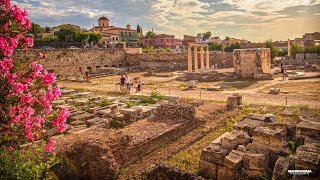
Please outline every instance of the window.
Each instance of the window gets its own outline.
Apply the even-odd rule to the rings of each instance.
[[[161,39],[161,43],[163,43],[163,39]]]
[[[171,39],[171,42],[173,42],[173,39]]]
[[[169,39],[167,39],[167,42],[169,42]]]
[[[131,37],[131,32],[129,32],[129,37]]]

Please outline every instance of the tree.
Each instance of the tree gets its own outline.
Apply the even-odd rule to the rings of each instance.
[[[32,22],[31,27],[27,32],[27,33],[32,34],[37,38],[39,33],[43,33],[45,31],[44,28],[43,29],[40,25],[33,23]]]
[[[48,36],[42,39],[45,41],[50,42],[54,42],[58,40],[58,38],[53,36]]]
[[[207,32],[206,32],[202,34],[203,36],[203,38],[209,39],[211,36],[212,35],[210,31],[209,31]]]
[[[149,38],[154,36],[156,34],[154,32],[150,31],[149,30],[146,34],[146,37]]]
[[[224,51],[227,52],[233,52],[234,49],[241,49],[241,45],[238,43],[234,43],[236,44],[232,44],[226,47],[225,47]]]
[[[297,54],[303,53],[303,49],[300,44],[296,43],[293,43],[290,49],[291,55],[295,57],[296,53]]]
[[[44,28],[46,33],[50,32],[51,28],[47,26]]]
[[[307,53],[315,53],[320,54],[320,45],[318,45],[316,46],[306,47],[304,52]]]
[[[196,37],[200,38],[201,37],[202,38],[203,37],[202,33],[198,33]]]
[[[92,43],[90,42],[96,43],[100,42],[102,38],[102,35],[98,33],[89,33],[89,37],[88,42],[89,42]]]
[[[219,44],[214,42],[215,43],[209,43],[209,50],[212,51],[222,51],[223,47],[222,49],[222,45]]]
[[[269,41],[268,39],[265,43],[265,48],[269,48],[270,49],[271,57],[272,62],[276,56],[277,57],[279,53],[280,50],[274,46],[274,45],[271,39]]]
[[[78,42],[87,43],[89,41],[90,35],[89,33],[84,32],[80,32],[76,34],[76,41]]]
[[[74,42],[75,40],[76,34],[80,32],[80,29],[70,25],[65,25],[59,29],[60,30],[56,32],[56,35],[60,41],[69,42]]]
[[[227,36],[226,35],[225,40],[230,40],[230,38],[231,37]]]

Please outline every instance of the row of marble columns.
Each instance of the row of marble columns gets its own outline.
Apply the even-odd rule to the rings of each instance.
[[[192,63],[192,47],[194,48],[194,72],[197,73],[199,72],[198,68],[198,46],[192,46],[188,46],[188,71],[189,73],[193,72]],[[206,47],[206,66],[205,68],[204,57],[204,52],[203,47],[205,46],[200,46],[200,63],[201,71],[204,72],[206,68],[206,70],[210,70],[209,55],[209,50],[207,45]]]

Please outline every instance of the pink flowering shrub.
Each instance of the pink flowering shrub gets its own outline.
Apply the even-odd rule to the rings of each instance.
[[[63,132],[67,129],[66,121],[69,114],[68,110],[64,109],[59,112],[54,112],[50,103],[61,95],[59,87],[54,84],[55,80],[54,74],[46,72],[40,64],[32,63],[27,71],[18,71],[13,64],[12,55],[14,49],[18,47],[26,49],[33,46],[33,39],[25,36],[27,30],[32,26],[28,18],[28,14],[26,10],[22,10],[15,5],[11,6],[9,0],[0,0],[0,147],[6,146],[9,151],[13,150],[23,143],[32,142],[41,139],[48,141],[44,149],[49,152],[53,150],[55,145],[54,139],[48,137],[45,129],[53,127],[58,132]],[[56,118],[47,118],[52,116]]]

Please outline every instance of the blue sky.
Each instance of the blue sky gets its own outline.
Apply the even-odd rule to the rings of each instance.
[[[103,15],[109,18],[111,25],[122,27],[129,23],[135,29],[138,24],[143,28],[144,33],[152,29],[158,34],[163,33],[172,34],[179,38],[183,38],[184,34],[191,35],[195,35],[199,32],[211,31],[213,35],[223,37],[227,36],[246,39],[257,42],[268,39],[279,40],[285,40],[289,38],[300,37],[306,32],[320,32],[320,0],[215,0],[15,0],[11,2],[29,11],[30,20],[43,26],[56,26],[65,23],[69,23],[76,24],[84,28],[91,28],[93,24],[97,25],[97,19]]]

